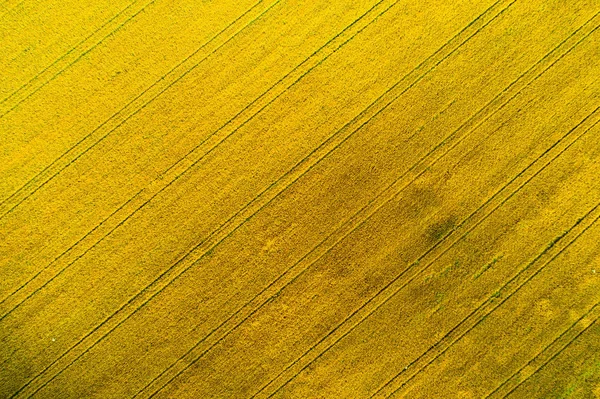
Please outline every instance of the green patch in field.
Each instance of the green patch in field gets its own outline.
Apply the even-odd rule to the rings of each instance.
[[[580,374],[568,385],[564,389],[556,398],[563,399],[572,398],[577,393],[576,397],[594,397],[592,392],[599,382],[600,378],[600,361],[597,361]]]
[[[481,275],[494,266],[498,261],[502,259],[504,255],[500,254],[493,259],[485,265],[477,272],[475,273],[473,277],[474,279],[478,279]]]

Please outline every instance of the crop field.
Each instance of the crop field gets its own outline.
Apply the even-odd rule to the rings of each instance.
[[[0,0],[0,398],[333,398],[600,398],[600,0],[178,0]]]

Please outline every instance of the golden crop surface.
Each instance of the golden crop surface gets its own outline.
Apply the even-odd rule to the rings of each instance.
[[[600,0],[179,0],[0,0],[0,398],[441,398],[600,398]]]

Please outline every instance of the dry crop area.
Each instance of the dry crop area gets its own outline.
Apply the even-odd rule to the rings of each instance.
[[[596,0],[213,0],[0,0],[0,398],[600,398],[600,2]]]

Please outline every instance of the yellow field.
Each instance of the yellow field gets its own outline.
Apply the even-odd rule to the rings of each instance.
[[[600,398],[600,2],[592,0],[368,0],[112,1],[0,0],[0,398]]]

